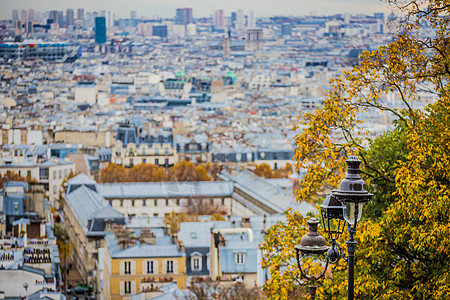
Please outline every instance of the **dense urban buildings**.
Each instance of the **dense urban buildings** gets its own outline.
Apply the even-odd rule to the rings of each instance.
[[[244,283],[248,287],[260,287],[270,278],[267,270],[262,270],[260,243],[268,227],[285,218],[284,213],[290,206],[305,216],[317,210],[310,203],[295,203],[295,185],[303,176],[302,170],[293,169],[294,142],[297,132],[292,129],[300,112],[311,112],[322,106],[331,78],[359,63],[359,54],[390,41],[384,14],[283,17],[257,17],[253,11],[217,9],[211,12],[211,17],[201,18],[190,8],[174,8],[172,18],[146,16],[131,7],[122,18],[107,10],[96,11],[73,7],[61,11],[14,10],[0,28],[0,168],[2,196],[0,200],[2,249],[7,258],[0,269],[0,290],[6,297],[45,296],[55,299],[78,288],[95,299],[149,299],[163,295],[169,298],[189,296],[186,287],[211,280],[225,286],[232,282]],[[375,136],[393,126],[388,114],[367,112],[361,116],[369,126],[369,135]],[[400,95],[391,91],[383,100],[401,107]],[[5,282],[13,274],[22,281],[9,287]],[[257,174],[260,165],[279,177]],[[110,167],[121,176],[105,178]],[[148,167],[144,177],[130,172]],[[31,278],[27,288],[21,285],[26,278]],[[193,171],[205,175],[195,179]],[[424,95],[425,102],[434,100]]]

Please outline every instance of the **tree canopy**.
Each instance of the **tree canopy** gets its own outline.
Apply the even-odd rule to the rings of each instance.
[[[332,80],[332,86],[321,109],[299,116],[303,131],[296,136],[295,166],[306,170],[306,174],[298,188],[298,201],[321,202],[320,195],[336,187],[345,174],[345,159],[354,153],[362,159],[361,173],[374,197],[365,210],[363,222],[359,226],[356,237],[358,244],[356,252],[355,295],[356,299],[450,299],[450,202],[449,198],[450,174],[450,128],[450,29],[450,1],[388,1],[397,11],[399,29],[393,41],[373,51],[362,53],[360,65]],[[304,228],[305,219],[296,212],[288,212],[286,223],[276,225],[270,229],[262,247],[265,253],[262,265],[271,271],[272,277],[264,288],[270,299],[286,299],[295,292],[302,283],[296,265],[293,247],[306,232]],[[319,299],[344,298],[347,290],[347,267],[343,260],[334,266],[318,291]],[[378,137],[370,138],[370,133],[365,126],[360,114],[368,112],[387,115],[394,120],[392,129]],[[398,105],[388,102],[386,94],[396,98]],[[343,246],[347,237],[344,233],[339,242]]]
[[[160,166],[152,164],[140,164],[127,169],[123,166],[111,163],[100,172],[100,182],[154,182],[177,181],[210,181],[211,179],[206,168],[201,164],[196,166],[191,162],[189,162],[184,160],[169,168],[166,173],[166,169]]]

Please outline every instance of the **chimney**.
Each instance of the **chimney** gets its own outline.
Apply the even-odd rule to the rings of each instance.
[[[242,217],[241,224],[242,222],[242,227],[245,228],[251,228],[250,223],[250,217]]]
[[[45,222],[43,219],[40,225],[40,237],[45,237],[46,235],[46,227]]]

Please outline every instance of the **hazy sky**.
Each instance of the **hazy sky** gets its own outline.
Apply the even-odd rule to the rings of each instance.
[[[345,12],[358,13],[387,12],[388,10],[384,1],[376,0],[0,0],[0,19],[11,19],[11,12],[13,8],[22,9],[27,9],[32,8],[39,11],[58,10],[84,8],[89,11],[100,10],[105,10],[113,12],[120,17],[129,17],[129,10],[137,10],[137,17],[149,17],[157,15],[163,17],[174,17],[176,8],[185,7],[192,7],[194,17],[202,17],[211,15],[216,9],[224,9],[227,17],[232,10],[243,9],[246,14],[253,9],[256,17],[279,15],[306,15],[312,12],[318,15],[326,15]]]

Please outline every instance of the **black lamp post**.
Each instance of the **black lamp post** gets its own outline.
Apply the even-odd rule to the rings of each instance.
[[[301,262],[301,257],[324,254],[330,247],[326,245],[325,238],[317,233],[317,227],[320,222],[314,218],[310,218],[307,222],[309,229],[308,233],[302,237],[300,243],[295,246],[297,262],[300,271],[302,276],[306,279],[310,281],[309,289],[311,297],[311,300],[314,300],[316,292],[317,286],[315,282],[320,279],[324,276],[328,266],[328,259],[322,272],[319,276],[309,275],[302,269]]]
[[[347,161],[348,169],[347,175],[341,182],[338,190],[333,190],[321,206],[323,220],[324,226],[329,236],[332,246],[328,251],[327,256],[331,262],[337,261],[339,257],[339,251],[334,247],[337,245],[340,251],[340,255],[348,262],[348,300],[354,300],[354,256],[357,243],[354,239],[354,235],[356,234],[357,224],[361,217],[363,205],[369,201],[373,195],[367,192],[364,181],[359,174],[360,171],[359,166],[361,162],[356,156],[350,156]],[[336,241],[343,231],[343,219],[348,224],[349,238],[347,242],[348,258],[345,257],[340,246]]]

